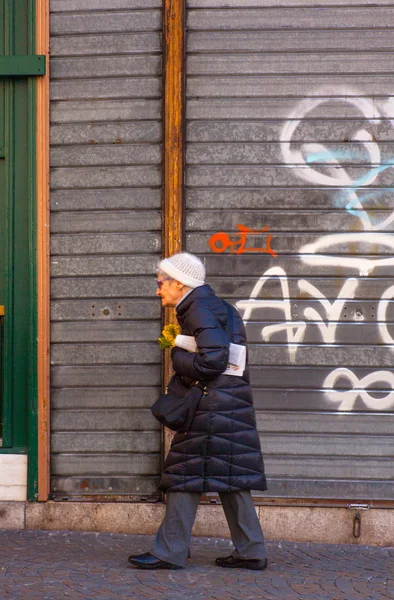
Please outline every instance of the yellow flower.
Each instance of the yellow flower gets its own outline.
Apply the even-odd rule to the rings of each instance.
[[[157,340],[161,349],[170,348],[175,347],[175,339],[178,334],[182,331],[179,325],[170,324],[165,326],[160,337]]]

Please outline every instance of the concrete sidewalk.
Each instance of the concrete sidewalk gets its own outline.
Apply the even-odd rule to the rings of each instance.
[[[128,554],[148,551],[152,536],[54,531],[20,531],[0,530],[0,600],[81,600],[85,599],[106,600],[120,599],[135,600],[261,600],[381,600],[394,599],[394,548],[388,548],[342,545],[300,544],[285,542],[268,542],[269,568],[263,572],[223,569],[213,565],[215,556],[231,554],[231,541],[222,539],[193,538],[191,549],[192,556],[185,569],[177,571],[142,571],[127,565]]]

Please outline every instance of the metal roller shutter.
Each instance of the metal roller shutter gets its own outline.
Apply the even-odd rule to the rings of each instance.
[[[247,324],[257,418],[269,481],[268,496],[337,499],[393,499],[394,397],[394,280],[393,202],[394,126],[394,28],[394,2],[325,1],[235,0],[190,0],[187,21],[187,66],[186,249],[205,258],[209,279],[217,292],[240,308]]]
[[[149,409],[160,388],[161,356],[155,340],[160,333],[161,309],[155,298],[154,276],[156,264],[161,255],[161,138],[161,0],[88,0],[82,3],[74,0],[51,0],[51,128],[52,374],[52,492],[55,497],[90,497],[95,495],[125,498],[146,496],[156,492],[161,460],[161,432]]]

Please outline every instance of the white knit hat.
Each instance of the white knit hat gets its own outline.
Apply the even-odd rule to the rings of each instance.
[[[205,284],[205,268],[201,260],[196,256],[185,252],[181,252],[163,260],[158,264],[158,270],[163,272],[188,287],[196,288]]]

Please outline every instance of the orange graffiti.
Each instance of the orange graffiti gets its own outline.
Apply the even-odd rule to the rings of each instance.
[[[212,251],[216,253],[223,253],[230,247],[230,253],[242,254],[248,252],[261,252],[268,253],[277,258],[277,254],[272,250],[271,245],[272,234],[267,235],[265,247],[261,248],[253,247],[245,247],[246,245],[248,235],[255,235],[267,232],[269,228],[267,226],[260,230],[255,230],[244,226],[244,225],[239,224],[235,227],[241,232],[236,235],[236,239],[231,240],[229,234],[222,232],[218,232],[212,235],[209,240],[209,245]]]

